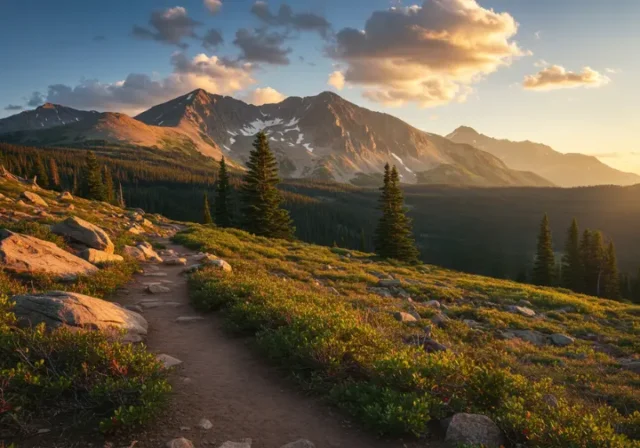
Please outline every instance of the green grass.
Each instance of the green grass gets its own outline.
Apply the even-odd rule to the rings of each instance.
[[[255,338],[261,351],[299,380],[302,386],[328,398],[376,432],[387,434],[425,434],[431,420],[444,418],[458,412],[478,412],[492,417],[512,442],[534,447],[637,447],[640,412],[640,376],[621,369],[619,358],[640,354],[640,310],[638,306],[465,274],[429,266],[408,267],[395,263],[379,263],[369,254],[291,242],[266,240],[235,230],[223,230],[194,226],[189,231],[176,235],[177,242],[218,255],[233,265],[234,274],[222,274],[208,269],[191,277],[192,302],[201,310],[222,310],[229,329]],[[499,332],[509,329],[534,329],[546,334],[563,333],[576,337],[576,343],[568,347],[536,346],[517,339],[503,340]],[[436,312],[424,303],[436,299],[448,307],[449,322],[443,329],[432,325],[431,338],[448,346],[450,351],[430,354],[410,343],[424,340],[424,328]],[[375,274],[391,275],[401,280],[404,289],[412,295],[413,305],[405,299],[378,297],[367,290],[379,281]],[[504,307],[527,299],[540,316],[527,318],[506,311]],[[424,319],[416,324],[402,324],[394,319],[392,313],[407,310],[412,306]],[[558,398],[557,408],[542,400],[546,394]],[[471,328],[461,320],[474,319],[480,327]]]

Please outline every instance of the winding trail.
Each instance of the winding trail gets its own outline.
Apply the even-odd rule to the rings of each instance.
[[[159,273],[167,276],[153,276],[137,275],[133,282],[114,299],[124,305],[134,305],[143,301],[158,300],[163,306],[144,309],[144,315],[149,322],[148,347],[152,352],[170,355],[183,361],[171,378],[173,389],[169,411],[159,422],[136,436],[137,448],[164,447],[167,441],[177,437],[184,437],[194,442],[196,447],[212,446],[217,447],[228,440],[235,441],[252,438],[252,448],[276,448],[301,438],[309,439],[318,448],[396,448],[416,446],[416,442],[386,441],[376,439],[353,426],[339,413],[315,399],[297,392],[295,387],[283,379],[283,374],[269,365],[248,347],[246,340],[235,338],[224,332],[222,320],[214,315],[201,316],[205,319],[187,323],[176,322],[177,317],[198,315],[189,304],[186,276],[180,274],[184,267],[160,265],[154,267],[147,265],[144,273]],[[152,295],[145,292],[145,283],[161,282],[172,290],[168,293]],[[161,239],[160,242],[183,256],[194,252]],[[198,422],[204,418],[210,420],[214,426],[209,431],[198,428]],[[442,445],[436,442],[427,444],[434,448]]]

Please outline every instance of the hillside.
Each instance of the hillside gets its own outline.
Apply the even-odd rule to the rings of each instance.
[[[156,106],[137,116],[135,121],[122,114],[108,113],[90,117],[85,121],[57,127],[47,131],[27,129],[20,130],[13,124],[11,133],[0,134],[0,140],[19,144],[49,146],[85,146],[99,142],[103,147],[110,144],[172,149],[192,148],[217,160],[224,154],[236,167],[244,166],[256,134],[263,129],[269,136],[270,145],[279,160],[281,175],[287,177],[349,182],[360,175],[381,173],[385,163],[397,164],[403,183],[413,184],[418,182],[484,186],[552,186],[551,182],[535,175],[514,171],[495,157],[468,145],[454,144],[439,136],[421,131],[390,115],[364,109],[332,93],[326,92],[310,97],[290,97],[280,103],[254,106],[232,98],[209,94],[203,90],[196,91]],[[450,169],[456,172],[455,176],[442,175]],[[12,118],[0,120],[0,126]]]
[[[601,185],[631,185],[640,183],[640,176],[632,173],[628,173],[617,170],[599,161],[596,157],[583,154],[565,154],[555,151],[549,146],[528,141],[516,142],[492,138],[479,133],[471,128],[462,126],[446,137],[454,142],[468,144],[492,154],[501,160],[509,167],[516,170],[528,170],[562,187],[571,187]]]
[[[21,131],[29,131],[45,129],[70,124],[94,117],[99,113],[95,111],[83,111],[50,103],[46,103],[33,110],[22,112],[4,119],[0,119],[0,134]]]

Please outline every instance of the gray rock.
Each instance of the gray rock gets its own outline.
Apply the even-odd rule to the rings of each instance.
[[[622,369],[630,371],[640,375],[640,360],[628,359],[624,359],[626,360],[619,360]]]
[[[167,442],[166,447],[169,448],[194,448],[194,447],[193,443],[189,440],[185,438],[177,438]]]
[[[95,249],[89,248],[84,250],[79,253],[80,257],[91,263],[96,265],[108,263],[115,263],[124,261],[124,258],[121,256],[116,254],[112,254],[102,251]]]
[[[92,224],[77,217],[70,217],[64,221],[56,224],[51,229],[52,232],[83,244],[91,248],[101,250],[108,253],[113,254],[114,250],[114,245],[110,238],[104,230]]]
[[[310,441],[306,439],[299,439],[299,440],[292,442],[282,446],[281,448],[315,448],[315,445]]]
[[[376,287],[370,287],[369,286],[368,291],[384,298],[393,298],[393,294],[391,292],[388,288]]]
[[[201,429],[205,430],[209,430],[213,428],[213,425],[210,420],[206,419],[202,418],[204,419],[201,419],[197,426]]]
[[[162,263],[163,261],[162,259],[153,248],[151,244],[147,242],[141,242],[136,245],[136,247],[143,252],[147,261]]]
[[[466,325],[471,328],[480,328],[482,325],[478,322],[474,320],[468,319],[464,319],[463,322]]]
[[[498,448],[505,445],[506,441],[502,432],[493,421],[484,415],[460,413],[454,415],[447,429],[445,441],[452,444],[473,444],[482,445],[488,448]]]
[[[165,354],[161,354],[156,357],[156,358],[166,369],[178,366],[184,363],[180,360],[169,355]]]
[[[559,405],[558,399],[553,395],[549,394],[545,394],[542,399],[548,406],[553,408],[557,408]]]
[[[535,317],[537,313],[533,310],[527,307],[511,305],[507,307],[507,311],[514,313],[519,314],[526,317]]]
[[[125,305],[124,308],[131,311],[141,314],[143,313],[143,308],[137,305]]]
[[[176,317],[176,322],[179,323],[188,323],[200,321],[204,320],[204,317],[198,316],[182,316],[177,318]]]
[[[384,288],[395,287],[400,287],[401,285],[401,281],[396,279],[381,279],[380,281],[379,279],[377,286],[380,287]]]
[[[187,258],[185,258],[173,257],[164,259],[163,263],[166,265],[171,266],[186,266],[187,262]]]
[[[31,236],[19,234],[6,230],[0,230],[0,266],[13,272],[34,274],[43,273],[61,277],[84,275],[92,274],[98,271],[96,267],[85,260],[65,251],[54,244]]]
[[[435,300],[432,300],[427,302],[426,301],[425,305],[434,308],[439,309],[441,308],[441,304],[439,301]]]
[[[513,337],[518,338],[536,345],[541,345],[545,344],[546,340],[546,336],[539,332],[531,330],[509,330],[502,333],[505,339],[512,339]]]
[[[53,291],[41,294],[13,296],[12,300],[16,302],[15,313],[21,325],[35,325],[44,322],[49,329],[61,327],[106,331],[115,335],[121,330],[125,330],[125,341],[137,342],[147,335],[148,325],[147,321],[139,314],[103,300],[71,292]]]
[[[575,341],[572,337],[562,334],[557,333],[559,334],[553,334],[548,338],[551,340],[552,344],[558,346],[563,347],[568,346],[574,343]]]
[[[252,439],[248,438],[246,439],[245,439],[241,442],[236,442],[228,441],[223,443],[219,448],[251,448],[252,443]]]
[[[142,262],[146,261],[146,257],[143,251],[136,247],[130,246],[124,246],[123,251],[125,255],[134,259]]]
[[[48,204],[42,197],[35,193],[27,191],[24,191],[20,196],[22,199],[29,203],[40,206],[47,207],[48,207]]]
[[[431,322],[435,325],[442,328],[446,326],[447,323],[450,319],[445,315],[441,313],[439,313],[431,318]]]
[[[424,349],[428,352],[430,353],[443,351],[447,351],[448,349],[445,345],[431,339],[427,339],[423,344]]]
[[[154,284],[150,284],[145,287],[145,291],[151,294],[160,294],[167,293],[171,291],[170,288],[169,288],[158,283],[152,283]]]
[[[413,322],[417,322],[418,318],[417,320],[413,315],[403,312],[395,312],[394,315],[395,319],[401,322],[406,322],[404,323]]]
[[[224,260],[215,258],[214,259],[208,258],[204,260],[201,260],[201,263],[206,266],[216,268],[214,269],[220,270],[224,272],[232,272],[232,266]]]

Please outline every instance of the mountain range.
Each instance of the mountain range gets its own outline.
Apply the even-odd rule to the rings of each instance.
[[[502,139],[497,139],[484,135],[469,127],[461,126],[446,137],[457,143],[468,144],[499,157],[510,168],[518,170],[525,169],[529,170],[561,187],[571,187],[601,185],[632,185],[640,183],[640,175],[619,171],[605,164],[595,157],[577,153],[570,153],[566,154],[558,152],[546,145],[529,141],[516,142]]]
[[[388,114],[376,112],[360,107],[329,91],[310,97],[290,97],[279,103],[255,106],[231,97],[216,95],[200,89],[151,108],[135,117],[111,112],[82,111],[48,103],[35,109],[0,120],[0,140],[24,145],[80,147],[109,145],[154,148],[161,151],[197,152],[219,160],[224,154],[236,167],[243,167],[249,156],[255,135],[262,129],[268,134],[271,148],[279,161],[281,176],[293,178],[308,178],[378,185],[384,163],[396,164],[404,183],[435,184],[449,184],[467,186],[542,186],[563,185],[562,176],[545,176],[537,166],[520,163],[515,166],[509,160],[476,139],[467,138],[467,128],[461,128],[447,138],[420,130]],[[625,179],[625,184],[634,183],[631,176],[600,164],[609,169],[611,182],[615,184],[616,173]]]

